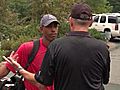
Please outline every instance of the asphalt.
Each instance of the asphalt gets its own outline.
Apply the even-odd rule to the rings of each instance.
[[[112,63],[111,63],[111,74],[112,76],[110,77],[110,83],[108,85],[105,85],[105,90],[120,90],[120,82],[119,82],[120,80],[118,80],[119,79],[119,75],[118,74],[119,74],[119,70],[120,68],[119,68],[119,65],[118,65],[120,62],[118,62],[117,63],[115,61],[112,61]],[[119,53],[120,51],[117,48],[119,48],[120,46],[120,45],[113,42],[108,42],[107,44],[109,45],[109,50],[110,50],[110,52],[114,53],[114,55],[118,56],[116,54],[117,54],[115,50],[117,50]],[[112,57],[112,58],[115,58],[115,57]],[[117,77],[115,75],[117,75]],[[114,51],[115,51],[115,52]],[[116,53],[116,54],[115,53]],[[115,65],[114,64],[115,64]]]
[[[105,85],[105,90],[120,90],[120,84],[116,84],[110,83],[107,85]]]

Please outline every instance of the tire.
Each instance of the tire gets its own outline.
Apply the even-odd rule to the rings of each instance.
[[[108,42],[112,37],[111,32],[109,31],[105,31],[105,38]]]

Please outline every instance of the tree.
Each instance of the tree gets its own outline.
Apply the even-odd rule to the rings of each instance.
[[[113,8],[112,12],[116,13],[119,12],[120,12],[120,0],[107,0],[109,1],[111,6],[113,6]]]
[[[5,18],[7,13],[7,1],[5,0],[0,0],[0,23],[5,22]]]
[[[111,7],[108,0],[85,0],[85,2],[87,2],[91,7],[93,11],[93,13],[106,13],[111,12],[112,8],[112,5]]]

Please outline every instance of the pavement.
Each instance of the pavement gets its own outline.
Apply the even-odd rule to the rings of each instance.
[[[116,43],[111,42],[107,42],[108,47],[109,45],[109,50],[111,51],[119,47],[118,46]]]
[[[109,83],[109,84],[105,86],[105,90],[120,90],[120,85],[118,84]]]
[[[113,76],[110,77],[110,81],[108,85],[105,85],[105,90],[120,90],[120,81],[119,83],[120,80],[118,80],[120,75],[118,75],[119,73],[120,68],[119,67],[119,61],[118,63],[119,59],[118,61],[119,58],[117,56],[118,54],[117,55],[116,50],[119,52],[119,49],[116,48],[119,48],[120,46],[120,45],[113,42],[107,42],[107,43],[109,47],[110,52],[116,56],[114,57],[113,56],[110,58],[115,58],[113,60],[115,59],[115,61],[113,61],[111,63],[111,75]],[[116,58],[117,58],[117,62],[116,63]],[[117,75],[117,76],[116,77],[116,75]]]

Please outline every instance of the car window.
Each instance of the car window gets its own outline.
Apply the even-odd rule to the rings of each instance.
[[[100,23],[105,23],[106,21],[106,16],[101,16]]]
[[[108,23],[116,23],[117,21],[116,17],[114,16],[108,16]]]
[[[99,18],[99,16],[95,16],[94,18],[94,22],[98,22]]]
[[[120,16],[118,16],[118,23],[120,23]]]

